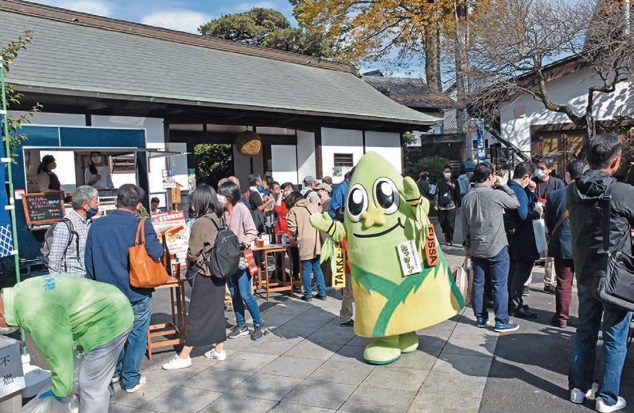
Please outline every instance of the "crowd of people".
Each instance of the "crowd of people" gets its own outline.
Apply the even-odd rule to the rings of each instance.
[[[506,171],[496,171],[492,164],[483,161],[474,167],[471,187],[462,200],[462,224],[467,256],[472,258],[474,272],[472,301],[478,327],[488,327],[489,317],[486,302],[487,293],[491,292],[496,331],[502,333],[518,330],[520,326],[510,319],[510,315],[520,318],[538,318],[523,301],[523,289],[531,274],[534,263],[539,258],[533,221],[544,217],[549,237],[548,255],[554,259],[556,306],[550,324],[564,329],[568,323],[573,279],[576,274],[579,304],[578,324],[573,344],[569,375],[570,401],[579,404],[592,394],[596,348],[600,330],[603,338],[603,355],[595,410],[601,412],[611,412],[624,409],[627,403],[619,394],[620,380],[627,350],[626,346],[632,315],[627,309],[603,301],[598,292],[598,280],[605,276],[608,255],[617,251],[631,255],[634,236],[634,188],[613,178],[621,163],[621,147],[617,137],[605,134],[594,137],[588,144],[587,165],[579,159],[568,163],[564,182],[552,176],[553,159],[547,157],[539,158],[536,164],[524,163],[517,164],[509,181]],[[453,188],[448,176],[439,196]],[[604,210],[600,204],[601,200],[609,200],[609,211]],[[545,291],[549,291],[551,280],[546,279]]]
[[[494,330],[502,334],[520,329],[511,317],[531,319],[538,317],[525,302],[524,288],[539,257],[533,221],[544,218],[549,236],[548,254],[554,261],[554,280],[546,282],[545,290],[555,281],[556,307],[550,324],[563,329],[568,325],[574,275],[578,280],[579,320],[573,346],[569,378],[571,402],[580,403],[591,394],[595,352],[599,330],[603,332],[604,349],[596,408],[601,412],[621,411],[627,402],[619,395],[620,378],[626,354],[626,341],[632,316],[631,312],[605,303],[596,295],[596,280],[604,269],[606,248],[631,254],[634,222],[634,188],[612,177],[619,167],[621,150],[617,137],[602,134],[589,141],[587,165],[579,160],[568,163],[563,181],[553,176],[553,161],[548,156],[515,165],[514,171],[497,171],[491,163],[468,164],[463,175],[455,179],[449,165],[432,191],[425,172],[417,183],[421,195],[433,200],[447,245],[452,246],[456,211],[461,208],[465,253],[473,262],[473,288],[471,300],[478,328],[490,326],[488,307],[493,307]],[[72,392],[72,343],[79,344],[86,357],[81,374],[100,378],[89,383],[80,378],[82,403],[91,400],[84,412],[107,412],[109,400],[108,385],[118,382],[127,393],[136,392],[147,383],[139,368],[147,348],[147,336],[152,310],[152,290],[130,286],[128,249],[135,245],[144,191],[136,185],[126,184],[117,189],[116,211],[93,221],[99,209],[98,191],[91,185],[79,186],[73,195],[71,212],[55,227],[47,265],[51,275],[24,282],[0,296],[0,326],[17,325],[31,330],[35,342],[45,355],[53,374],[51,391],[45,395],[60,399]],[[232,176],[218,181],[217,190],[207,184],[200,185],[189,195],[189,213],[193,223],[189,235],[187,279],[191,286],[187,333],[182,350],[162,367],[168,371],[192,366],[191,351],[196,346],[212,347],[203,357],[226,361],[225,341],[248,335],[255,341],[263,339],[268,332],[252,290],[253,277],[244,262],[227,278],[213,277],[205,262],[221,228],[225,226],[246,246],[263,236],[285,236],[290,240],[291,279],[301,282],[302,301],[327,300],[325,276],[320,258],[324,235],[310,224],[310,215],[326,213],[339,222],[343,219],[351,170],[337,186],[327,176],[320,183],[312,176],[305,177],[301,190],[291,182],[279,183],[268,177],[249,175],[248,190],[242,194],[239,180]],[[152,224],[144,225],[146,254],[158,261],[165,252]],[[349,271],[339,316],[341,326],[354,326],[351,285]],[[30,301],[52,306],[45,311],[49,324],[44,326],[26,315],[40,308],[28,305]],[[236,322],[227,334],[224,299],[228,289]],[[609,231],[603,232],[603,211],[597,207],[597,199],[609,199]],[[72,297],[80,293],[90,301],[86,307],[76,309]],[[53,331],[66,338],[55,346],[44,345]],[[152,199],[152,213],[158,213],[158,199]],[[249,329],[245,312],[252,318],[253,328]],[[102,159],[92,157],[96,169]],[[42,291],[54,291],[44,298]],[[114,308],[121,316],[112,316]]]

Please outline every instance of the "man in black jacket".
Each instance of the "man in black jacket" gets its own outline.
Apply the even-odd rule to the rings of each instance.
[[[553,257],[556,277],[556,311],[551,320],[551,325],[562,328],[566,327],[569,316],[569,310],[572,294],[572,286],[574,275],[574,269],[572,253],[570,222],[566,208],[566,188],[562,188],[548,194],[547,203],[544,216],[550,237],[548,245],[548,257]],[[568,163],[565,180],[571,186],[582,174],[585,167],[585,162],[578,160]]]
[[[597,295],[597,282],[607,267],[607,254],[604,250],[603,233],[605,219],[609,219],[609,252],[619,251],[632,254],[631,228],[634,224],[634,187],[617,181],[612,175],[618,170],[621,160],[621,148],[618,138],[608,133],[594,137],[590,142],[588,150],[588,163],[591,169],[587,171],[572,185],[567,188],[566,195],[572,233],[572,251],[578,286],[579,310],[579,323],[573,344],[569,377],[570,399],[573,403],[583,403],[584,398],[590,395],[593,380],[598,329],[602,329],[603,345],[602,374],[596,399],[596,410],[600,412],[611,412],[624,409],[627,403],[619,394],[621,375],[627,351],[626,345],[632,314],[624,309],[602,302]],[[602,201],[609,198],[609,216],[604,216]]]

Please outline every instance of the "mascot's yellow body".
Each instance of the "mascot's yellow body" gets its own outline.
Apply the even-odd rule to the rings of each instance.
[[[370,364],[388,364],[398,359],[402,353],[412,352],[418,348],[417,330],[439,323],[455,315],[464,305],[464,300],[453,280],[450,269],[434,237],[431,242],[433,252],[437,254],[435,266],[428,266],[425,257],[425,241],[429,234],[428,201],[421,197],[416,183],[409,177],[403,178],[386,160],[376,153],[370,152],[361,158],[351,178],[345,208],[345,220],[343,224],[333,221],[328,214],[310,216],[312,225],[329,234],[336,243],[346,238],[353,283],[353,289],[356,307],[355,334],[376,339],[365,348],[364,357]],[[422,263],[422,271],[404,276],[397,248],[408,241],[413,241]],[[333,254],[322,252],[322,260]],[[333,247],[325,245],[326,252]]]

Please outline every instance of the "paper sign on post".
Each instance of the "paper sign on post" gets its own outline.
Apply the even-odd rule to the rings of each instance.
[[[420,273],[422,270],[421,261],[414,242],[412,241],[408,241],[398,245],[397,248],[399,259],[404,276],[408,276],[413,274]]]
[[[427,264],[430,267],[436,266],[438,263],[438,252],[436,244],[435,230],[433,224],[428,223],[428,234],[425,240],[424,251]]]
[[[20,351],[19,341],[4,336],[0,336],[0,398],[12,394],[25,388],[25,380],[22,365],[22,361]]]
[[[346,251],[342,248],[335,248],[335,256],[330,258],[335,260],[335,271],[333,274],[332,282],[332,286],[337,289],[346,288],[346,264],[345,266],[346,258]]]

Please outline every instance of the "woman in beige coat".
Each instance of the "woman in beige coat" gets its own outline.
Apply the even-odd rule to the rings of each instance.
[[[319,231],[310,224],[310,215],[315,214],[320,214],[320,207],[316,204],[310,202],[306,199],[298,192],[292,192],[287,196],[285,202],[289,210],[287,217],[288,228],[291,235],[297,238],[300,259],[302,267],[302,279],[304,287],[304,294],[301,298],[305,301],[312,301],[311,273],[314,273],[318,290],[317,299],[326,300],[326,288],[323,274],[320,264],[321,243]]]

